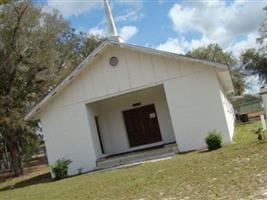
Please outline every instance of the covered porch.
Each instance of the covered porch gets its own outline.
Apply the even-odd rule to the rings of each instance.
[[[177,147],[169,111],[166,99],[163,85],[160,85],[151,87],[94,102],[87,104],[87,110],[89,123],[91,130],[94,147],[97,160],[96,163],[98,167],[110,167],[116,165],[115,163],[125,164],[151,157],[157,156],[168,153],[173,152],[173,147]],[[157,151],[152,151],[141,154],[136,152],[146,149],[152,149],[150,148],[157,149]],[[172,147],[165,148],[172,143]]]

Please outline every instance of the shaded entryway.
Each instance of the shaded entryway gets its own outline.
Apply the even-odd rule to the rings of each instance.
[[[160,85],[136,91],[94,102],[87,105],[88,116],[92,135],[94,142],[96,155],[97,159],[113,155],[140,150],[148,148],[161,146],[176,142],[173,130],[167,103],[163,86]]]

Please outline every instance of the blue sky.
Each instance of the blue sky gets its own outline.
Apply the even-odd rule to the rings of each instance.
[[[218,43],[224,50],[232,52],[238,58],[241,52],[248,48],[257,48],[256,38],[258,37],[258,29],[266,17],[262,7],[267,6],[267,0],[110,0],[112,11],[118,31],[125,42],[172,52],[183,54],[193,49],[213,43]],[[89,34],[98,34],[103,36],[107,36],[104,12],[101,0],[38,0],[38,2],[44,4],[47,9],[53,8],[58,9],[61,14],[71,23],[71,26],[80,31],[86,32]],[[252,79],[258,79],[252,76]]]
[[[211,43],[217,43],[228,51],[232,51],[237,58],[242,50],[251,47],[258,47],[255,40],[258,36],[258,29],[265,18],[265,14],[262,9],[267,4],[267,0],[251,0],[247,1],[243,0],[192,0],[190,1],[180,0],[110,0],[113,14],[118,31],[127,43],[130,43],[184,54],[188,51],[201,46],[205,46]],[[102,4],[102,0],[49,0],[41,2],[49,7],[57,8],[63,16],[71,23],[71,26],[79,30],[93,34],[106,35],[106,26]]]

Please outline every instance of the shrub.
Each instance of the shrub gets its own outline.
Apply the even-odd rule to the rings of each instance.
[[[64,178],[67,177],[68,169],[68,167],[71,162],[71,160],[63,158],[62,159],[58,159],[55,163],[50,166],[53,174],[54,174],[56,180],[59,180]]]
[[[78,175],[81,175],[83,172],[83,168],[79,168],[78,171]]]
[[[258,140],[260,140],[261,141],[266,139],[265,134],[263,134],[267,131],[263,130],[263,128],[259,128],[254,131],[254,132],[258,137],[257,136]]]
[[[205,139],[206,145],[207,143],[208,149],[209,151],[217,149],[222,147],[222,139],[221,134],[216,132],[217,131],[211,131],[213,132],[209,132],[207,137]]]

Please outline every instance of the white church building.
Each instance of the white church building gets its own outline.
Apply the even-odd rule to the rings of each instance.
[[[96,49],[66,78],[25,116],[25,120],[40,120],[43,130],[49,164],[53,163],[58,159],[63,158],[70,159],[72,162],[69,168],[69,174],[76,174],[81,167],[85,171],[90,171],[97,168],[97,161],[108,156],[172,144],[177,145],[179,151],[183,152],[206,147],[205,138],[208,132],[215,130],[221,132],[224,143],[231,143],[234,131],[234,112],[228,96],[234,90],[229,70],[226,65],[188,57],[148,48],[123,43],[117,34],[108,3],[104,0],[111,38],[105,41]]]

